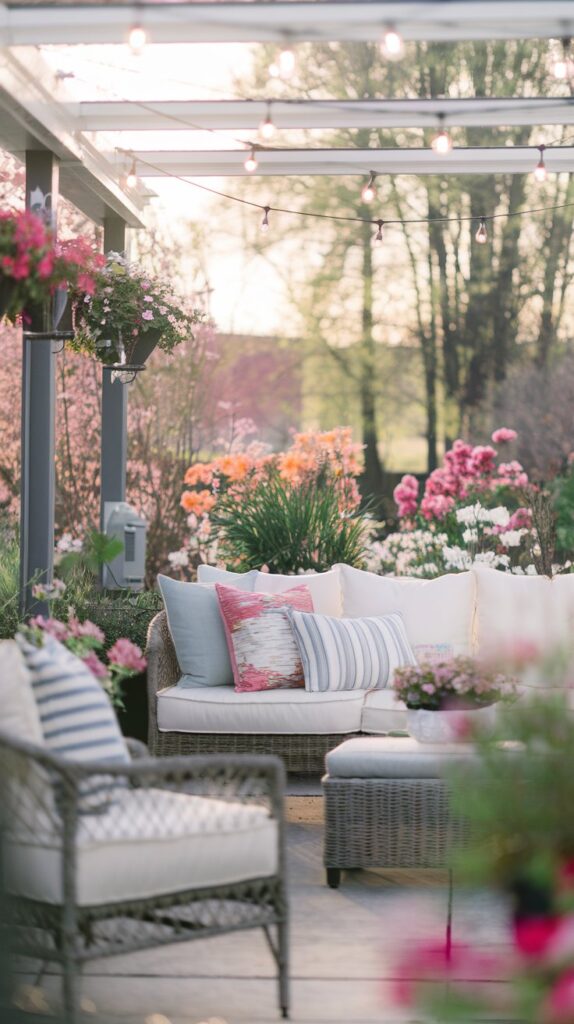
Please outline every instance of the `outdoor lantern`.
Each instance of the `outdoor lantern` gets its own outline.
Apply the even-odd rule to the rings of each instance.
[[[103,575],[103,587],[109,589],[130,589],[136,591],[142,590],[144,586],[145,568],[147,522],[127,502],[105,502],[104,511],[104,531],[108,537],[119,540],[123,546],[121,553],[109,563],[104,566]]]

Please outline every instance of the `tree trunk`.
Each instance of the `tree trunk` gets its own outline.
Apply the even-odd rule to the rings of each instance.
[[[361,374],[359,388],[360,409],[362,428],[362,439],[365,446],[364,455],[364,470],[361,480],[362,495],[377,499],[383,496],[384,472],[378,449],[378,435],[376,417],[376,353],[373,335],[373,279],[372,256],[372,226],[366,222],[361,228],[363,249],[362,274],[363,292],[361,354]]]

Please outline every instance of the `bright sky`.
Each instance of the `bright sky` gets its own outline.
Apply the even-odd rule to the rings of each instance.
[[[142,101],[165,99],[207,99],[240,98],[234,81],[250,71],[252,50],[248,45],[148,45],[140,56],[134,56],[127,46],[42,47],[42,53],[55,71],[72,72],[75,77],[65,79],[63,87],[78,100],[115,99]],[[210,235],[206,275],[212,289],[211,312],[220,330],[262,334],[285,332],[286,299],[279,277],[262,258],[246,259],[241,240],[243,209],[230,202],[213,197],[187,183],[153,177],[145,182],[158,196],[151,202],[156,211],[175,225],[184,218],[207,225]],[[238,133],[176,130],[168,132],[126,132],[97,137],[101,148],[166,148],[242,148],[237,140]],[[200,184],[233,193],[234,179],[200,179]]]

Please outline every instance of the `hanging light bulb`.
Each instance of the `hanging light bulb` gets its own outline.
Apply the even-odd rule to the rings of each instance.
[[[145,30],[140,23],[135,23],[130,30],[128,38],[128,44],[133,55],[140,55],[143,51],[147,41],[147,35]]]
[[[452,140],[449,134],[444,127],[444,114],[439,114],[439,130],[432,140],[431,145],[432,150],[439,155],[446,155],[452,151]]]
[[[378,245],[383,242],[383,232],[384,220],[377,220],[378,230],[375,236],[375,241]]]
[[[393,26],[389,26],[385,29],[381,43],[381,52],[388,60],[398,60],[404,55],[404,43],[402,37]]]
[[[266,206],[265,205],[263,217],[260,225],[260,229],[262,233],[267,233],[269,230],[269,220],[268,216],[270,211],[270,207]]]
[[[570,54],[570,45],[571,41],[570,37],[565,37],[561,40],[562,50],[561,55],[553,62],[552,71],[555,78],[559,80],[566,80],[569,76],[571,63]]]
[[[367,183],[363,187],[361,194],[361,198],[363,202],[370,203],[376,198],[376,191],[375,180],[376,176],[375,172],[370,172],[370,176]]]
[[[547,171],[544,159],[544,151],[546,147],[541,144],[538,148],[540,155],[539,160],[533,172],[535,180],[539,183],[545,182],[547,177]]]
[[[265,119],[260,123],[259,130],[262,138],[267,141],[271,140],[275,136],[276,129],[271,118],[271,103],[267,103],[267,111]]]
[[[294,51],[290,47],[286,47],[281,50],[278,59],[279,76],[283,79],[287,79],[291,77],[295,69],[296,60]]]
[[[258,165],[258,162],[256,158],[255,151],[254,147],[252,147],[249,155],[246,159],[244,163],[245,170],[249,173],[253,173],[256,169]]]
[[[126,185],[128,188],[133,189],[137,186],[138,178],[135,158],[132,158],[131,166],[126,178]]]
[[[486,223],[486,219],[482,217],[477,231],[475,237],[476,242],[480,244],[485,244],[488,239],[488,235]]]

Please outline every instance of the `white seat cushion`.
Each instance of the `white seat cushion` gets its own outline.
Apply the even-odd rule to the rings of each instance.
[[[406,705],[396,697],[393,688],[369,691],[366,695],[361,717],[361,732],[377,734],[407,730]]]
[[[280,594],[298,585],[304,584],[309,588],[313,601],[314,612],[339,618],[342,614],[342,601],[341,578],[338,567],[322,573],[313,573],[294,576],[258,572],[256,576],[254,590],[261,593],[272,594]]]
[[[137,789],[123,792],[105,814],[80,819],[77,837],[77,903],[82,906],[93,906],[270,876],[276,873],[278,862],[277,824],[262,807],[152,789]],[[42,840],[25,838],[7,843],[7,879],[10,892],[50,903],[62,903],[61,841],[45,835]]]
[[[158,692],[157,700],[158,726],[160,731],[197,732],[201,733],[284,734],[300,735],[357,732],[360,728],[361,714],[365,691],[310,693],[301,689],[283,689],[238,693],[232,687],[188,688],[178,685]]]
[[[352,738],[326,754],[326,764],[328,775],[333,778],[380,778],[385,779],[440,778],[445,770],[476,756],[474,749],[470,744],[420,744],[412,737],[398,738]]]
[[[382,576],[340,564],[343,598],[343,615],[349,617],[380,616],[398,612],[402,615],[410,645],[449,645],[453,655],[470,655],[472,651],[472,635],[475,604],[475,581],[472,572],[449,574],[430,580]]]

